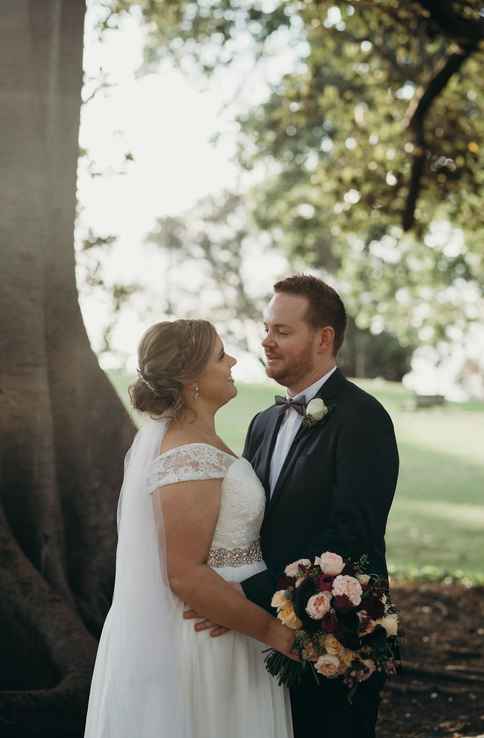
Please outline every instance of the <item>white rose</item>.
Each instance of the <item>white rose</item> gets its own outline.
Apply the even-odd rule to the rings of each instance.
[[[302,566],[308,567],[311,566],[311,561],[308,559],[300,559],[286,566],[284,571],[287,576],[292,578],[297,577],[300,575],[299,567]]]
[[[311,618],[316,620],[320,619],[330,611],[331,595],[329,592],[323,592],[310,597],[306,606],[306,612]]]
[[[326,552],[317,557],[316,562],[320,566],[323,573],[329,576],[338,576],[343,570],[345,565],[343,559],[340,555],[330,552]]]
[[[315,662],[315,667],[318,672],[319,673],[328,678],[333,678],[337,676],[340,668],[340,664],[339,659],[335,656],[327,655],[323,655]]]
[[[354,606],[358,606],[361,602],[362,592],[362,587],[358,580],[354,577],[346,575],[338,575],[334,581],[332,590],[334,596],[346,596]]]
[[[285,590],[280,590],[275,592],[272,598],[271,602],[271,606],[279,609],[285,606],[288,602],[288,598]]]
[[[386,615],[382,618],[376,621],[376,624],[380,625],[386,630],[387,636],[396,636],[398,632],[398,616],[394,613]]]
[[[328,410],[327,406],[321,398],[316,397],[309,402],[306,407],[306,415],[311,417],[312,421],[319,421],[327,414]]]

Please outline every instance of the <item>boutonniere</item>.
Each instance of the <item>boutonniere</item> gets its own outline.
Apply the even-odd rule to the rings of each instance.
[[[307,405],[305,411],[302,422],[305,427],[311,427],[315,425],[320,421],[328,414],[329,410],[323,399],[316,397],[311,400]]]

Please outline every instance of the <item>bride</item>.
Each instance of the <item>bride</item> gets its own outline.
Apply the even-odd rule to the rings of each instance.
[[[114,594],[100,639],[90,693],[84,738],[292,738],[289,696],[265,670],[263,649],[269,646],[290,656],[295,633],[246,598],[235,584],[264,569],[258,537],[264,512],[265,492],[247,460],[236,457],[215,432],[214,417],[217,410],[237,394],[230,372],[237,360],[225,353],[222,342],[211,323],[201,320],[178,320],[154,324],[143,336],[138,350],[139,378],[129,391],[134,407],[150,416],[137,434],[125,459],[125,472],[117,512],[118,537]],[[208,631],[196,633],[191,622],[183,618],[184,607],[203,612],[212,621],[231,630],[222,638],[212,638]]]

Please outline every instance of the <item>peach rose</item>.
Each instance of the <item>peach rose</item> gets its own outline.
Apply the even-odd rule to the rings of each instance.
[[[319,653],[316,647],[312,642],[308,642],[304,647],[302,653],[303,659],[314,662],[319,658]]]
[[[287,596],[286,590],[280,590],[275,592],[272,598],[271,602],[271,606],[275,608],[281,609],[281,608],[285,607],[289,600]]]
[[[307,604],[306,609],[307,614],[313,619],[318,620],[328,613],[330,609],[331,599],[331,595],[328,591],[327,592],[319,593],[310,597]]]
[[[354,577],[346,575],[338,575],[333,583],[333,594],[335,597],[340,596],[346,596],[355,607],[361,603],[362,587],[358,580]]]
[[[333,678],[337,676],[340,668],[340,664],[339,660],[335,656],[327,655],[323,655],[316,661],[315,666],[317,672],[328,678]]]
[[[326,651],[329,655],[334,656],[341,658],[345,650],[342,644],[336,639],[334,635],[330,634],[324,638],[324,646]]]
[[[286,566],[284,571],[285,571],[286,576],[293,578],[298,577],[300,574],[299,567],[302,566],[308,567],[311,566],[311,561],[308,559],[300,559]]]
[[[302,623],[297,616],[291,603],[288,603],[288,606],[283,607],[278,613],[277,617],[282,623],[291,629],[296,630],[300,629],[302,627]]]
[[[362,586],[363,587],[367,586],[370,580],[370,576],[366,574],[358,574],[356,577]]]
[[[319,565],[324,574],[331,576],[337,576],[343,571],[345,563],[342,557],[337,554],[330,552],[326,552],[317,557],[315,563]]]
[[[355,660],[356,656],[355,652],[348,649],[344,649],[344,653],[339,656],[340,659],[345,669],[349,669],[351,666],[353,661]]]

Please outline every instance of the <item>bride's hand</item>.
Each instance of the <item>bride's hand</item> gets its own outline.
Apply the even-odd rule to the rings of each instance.
[[[270,646],[275,650],[295,661],[301,661],[299,654],[294,649],[296,636],[296,632],[274,619],[274,623],[271,626],[267,641]]]

